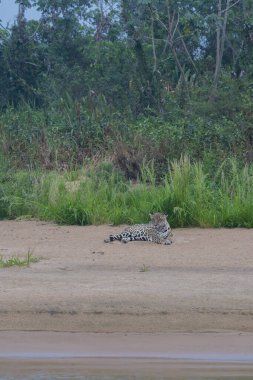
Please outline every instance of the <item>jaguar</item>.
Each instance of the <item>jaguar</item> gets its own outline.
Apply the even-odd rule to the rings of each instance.
[[[120,234],[111,235],[103,241],[107,243],[113,241],[118,240],[124,243],[126,243],[130,241],[134,241],[138,240],[147,241],[153,242],[159,244],[170,245],[172,242],[171,237],[173,236],[172,233],[171,228],[167,220],[167,215],[159,213],[150,214],[150,222],[147,224],[138,224],[130,226],[124,229]]]

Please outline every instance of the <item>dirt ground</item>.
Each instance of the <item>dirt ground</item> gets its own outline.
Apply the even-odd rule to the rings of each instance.
[[[75,226],[60,226],[33,221],[0,221],[0,255],[7,257],[15,255],[25,256],[30,249],[36,257],[44,257],[40,262],[32,264],[30,268],[20,268],[16,267],[0,269],[0,330],[26,330],[82,332],[153,333],[234,330],[248,332],[253,332],[253,230],[241,229],[174,229],[174,243],[170,246],[162,246],[146,242],[131,242],[127,244],[116,242],[106,244],[102,241],[108,234],[121,231],[122,227],[102,226],[79,227]]]

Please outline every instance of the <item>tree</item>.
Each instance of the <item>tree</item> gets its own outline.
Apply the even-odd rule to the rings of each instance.
[[[19,10],[16,22],[11,28],[9,34],[5,33],[2,43],[1,50],[1,67],[4,74],[5,90],[5,95],[1,100],[2,105],[5,105],[9,103],[16,105],[23,101],[27,101],[37,105],[40,101],[40,80],[45,68],[41,57],[39,45],[35,37],[34,31],[37,26],[37,23],[33,21],[29,22],[25,19],[25,11],[26,7],[25,2],[20,2],[19,6]]]
[[[216,60],[214,76],[214,88],[217,89],[218,82],[219,80],[222,63],[224,52],[224,48],[225,42],[227,38],[227,29],[228,17],[231,9],[241,1],[242,0],[235,0],[233,3],[232,0],[226,0],[225,7],[226,8],[222,9],[222,0],[218,0],[217,7],[217,19],[216,42]]]

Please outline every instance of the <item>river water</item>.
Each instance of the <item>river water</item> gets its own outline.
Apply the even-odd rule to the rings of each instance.
[[[253,379],[253,361],[240,361],[232,360],[222,361],[204,360],[181,360],[156,358],[74,358],[64,358],[60,359],[22,359],[0,360],[0,380],[89,380],[123,380],[176,379],[194,380],[199,379]]]
[[[253,379],[253,334],[238,332],[216,332],[149,334],[123,333],[109,334],[50,332],[33,332],[1,331],[0,336],[0,380],[97,380],[118,380],[183,379],[187,380],[204,379]]]

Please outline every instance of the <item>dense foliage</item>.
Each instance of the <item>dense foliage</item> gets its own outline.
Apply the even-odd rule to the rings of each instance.
[[[19,11],[15,24],[6,29],[0,29],[0,129],[2,154],[18,166],[33,167],[60,168],[82,163],[88,157],[113,154],[114,162],[130,176],[136,178],[143,160],[155,159],[157,167],[163,171],[168,159],[179,158],[182,153],[187,153],[190,157],[219,162],[231,154],[246,162],[252,162],[253,126],[252,96],[253,92],[253,0],[189,0],[185,1],[167,0],[74,0],[17,0]],[[25,19],[26,9],[34,5],[42,14],[38,21]]]
[[[159,209],[173,209],[175,224],[232,225],[252,225],[252,219],[246,217],[247,208],[252,200],[252,192],[247,193],[243,217],[239,220],[231,217],[234,205],[227,190],[213,180],[222,163],[235,158],[239,177],[253,161],[253,0],[73,0],[17,0],[19,10],[15,24],[5,28],[0,26],[0,151],[2,216],[16,216],[26,212],[32,215],[41,215],[41,208],[34,212],[32,198],[26,210],[27,198],[11,187],[10,172],[13,168],[35,170],[77,170],[82,165],[106,160],[127,179],[135,180],[143,176],[143,167],[152,162],[156,186],[168,177],[168,163],[186,155],[191,158],[196,176],[203,175],[202,184],[206,186],[206,206],[217,211],[215,215],[207,211],[210,219],[190,214],[195,209],[193,191],[189,189],[193,202],[185,208],[176,203],[171,187],[157,188],[154,192],[168,192],[162,202],[168,201],[168,205],[158,203]],[[100,207],[100,218],[93,214],[84,215],[84,200],[80,201],[80,210],[72,207],[72,195],[65,195],[63,203],[57,203],[57,217],[51,217],[61,222],[61,213],[70,213],[70,219],[64,217],[62,221],[83,223],[110,220],[110,212],[96,199]],[[50,200],[51,190],[46,190],[50,176],[41,183],[35,175],[19,173],[15,180],[25,189],[32,184],[36,194],[46,195],[38,204],[45,206]],[[138,189],[133,193],[115,187],[119,192],[117,201],[128,205],[133,194],[138,198]],[[34,5],[41,13],[40,20],[26,20],[26,9]],[[114,187],[101,188],[101,198],[109,205],[108,195]],[[111,220],[130,222],[129,216],[122,217],[122,208],[118,207],[121,217],[111,215]],[[150,208],[145,204],[135,219],[146,216]],[[224,220],[221,208],[224,200],[230,211]],[[16,211],[12,213],[12,203],[5,190],[13,194]],[[177,166],[169,166],[169,174],[175,176]],[[202,174],[193,164],[201,161]],[[42,194],[37,194],[38,186],[43,186]],[[217,198],[210,203],[211,194]],[[252,171],[248,174],[252,185]],[[123,179],[120,186],[127,186]],[[21,211],[17,210],[17,199]],[[177,219],[184,216],[182,223]],[[64,188],[59,181],[59,189]],[[43,217],[49,217],[49,211]]]

